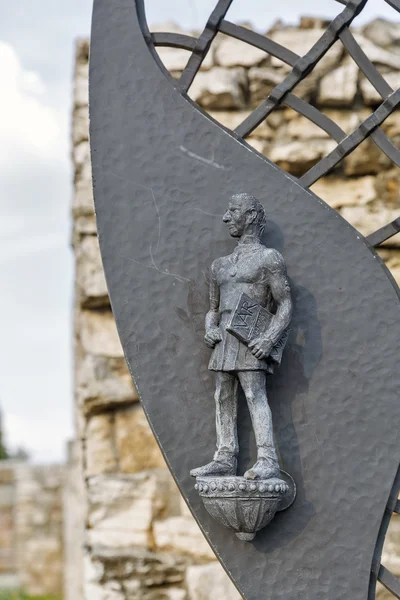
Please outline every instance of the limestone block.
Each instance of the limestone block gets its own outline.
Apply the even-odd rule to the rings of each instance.
[[[89,112],[87,106],[80,106],[75,109],[73,114],[72,125],[72,137],[73,147],[79,144],[83,141],[87,141],[89,137]]]
[[[192,99],[206,109],[239,109],[244,107],[246,103],[247,81],[247,77],[245,69],[241,68],[226,69],[221,67],[215,67],[208,71],[198,73],[188,93]]]
[[[400,286],[400,250],[383,248],[378,248],[377,251],[380,256],[390,271],[399,286]],[[398,552],[400,549],[400,535],[398,538]],[[398,574],[400,575],[400,571]]]
[[[118,411],[115,415],[115,443],[119,461],[119,467],[121,472],[126,473],[135,473],[143,470],[166,466],[164,459],[148,423],[143,410],[141,406],[137,405],[129,409]]]
[[[262,154],[264,153],[266,146],[265,142],[262,140],[255,138],[251,137],[246,140],[249,145],[253,147],[256,151]]]
[[[131,404],[138,401],[138,396],[124,358],[109,358],[97,356],[87,355],[78,362],[76,376],[76,398],[77,404],[86,416],[101,411],[108,409]]]
[[[270,150],[266,153],[268,157],[280,167],[295,175],[301,175],[309,169],[336,147],[336,143],[332,140],[328,139],[317,139],[306,141],[278,142],[272,146]]]
[[[252,107],[256,107],[267,98],[272,89],[276,86],[283,80],[285,73],[281,70],[270,67],[251,67],[248,72],[250,97],[250,103]]]
[[[262,62],[267,60],[268,56],[264,51],[250,45],[234,38],[227,36],[223,36],[215,52],[215,63],[220,66],[229,68],[234,67],[252,67],[261,63]]]
[[[85,352],[96,356],[101,356],[113,358],[123,357],[123,352],[112,311],[108,310],[97,311],[93,310],[83,310],[80,315],[79,320],[79,328],[81,343]]]
[[[60,595],[62,591],[63,551],[61,535],[59,539],[51,536],[44,535],[40,536],[37,535],[23,541],[25,542],[19,546],[23,552],[23,562],[19,560],[20,576],[20,580],[21,586],[29,596],[41,596],[49,594],[56,596]]]
[[[388,171],[380,173],[375,179],[376,195],[385,206],[390,206],[398,208],[400,214],[400,174],[399,169],[396,167]]]
[[[156,553],[143,547],[134,547],[123,549],[106,548],[94,546],[91,552],[90,560],[92,564],[93,582],[122,580],[124,589],[136,600],[142,600],[149,588],[160,590],[160,586],[180,586],[184,580],[188,559],[180,555],[171,553]]]
[[[386,134],[392,139],[400,136],[400,111],[397,110],[389,116],[383,123],[381,127]]]
[[[76,219],[80,216],[87,216],[94,217],[94,207],[91,166],[89,160],[88,162],[82,163],[78,171],[78,166],[76,166],[75,181],[75,191],[72,208],[73,217]]]
[[[391,52],[400,51],[400,23],[391,22],[381,18],[376,18],[366,25],[362,30],[362,34],[376,45],[386,48]]]
[[[241,600],[241,596],[219,563],[214,563],[206,565],[190,566],[187,570],[186,581],[188,592],[188,600],[208,600],[212,598],[220,600]]]
[[[89,93],[88,86],[88,78],[89,68],[87,60],[77,61],[75,69],[74,86],[74,92],[73,99],[75,108],[76,107],[88,106]]]
[[[126,600],[126,597],[124,593],[120,582],[116,581],[109,581],[103,582],[102,579],[104,572],[102,565],[91,560],[90,554],[86,554],[84,560],[84,596],[85,600]]]
[[[73,147],[73,158],[75,169],[78,172],[88,165],[90,165],[90,149],[88,140],[84,140],[78,144]]]
[[[337,209],[346,206],[351,206],[364,205],[373,201],[376,195],[375,188],[375,177],[369,176],[353,179],[343,179],[333,176],[328,176],[320,179],[310,188],[313,192],[333,208]]]
[[[304,56],[312,47],[325,33],[325,29],[321,28],[310,29],[305,35],[304,30],[291,28],[287,28],[274,31],[270,36],[272,40],[282,45],[291,50],[300,56]],[[335,43],[314,69],[320,76],[329,71],[338,65],[343,53],[343,48],[340,43]],[[271,61],[271,65],[275,67],[284,67],[288,72],[292,68],[288,65],[284,65],[279,59],[272,57]]]
[[[230,130],[234,130],[250,115],[250,111],[237,110],[239,111],[210,111],[209,114],[218,122]],[[269,122],[263,121],[252,133],[250,137],[254,137],[266,140],[272,140],[275,136],[275,132]]]
[[[83,236],[77,244],[75,248],[76,262],[76,283],[79,289],[79,299],[82,306],[86,308],[96,308],[109,305],[108,292],[102,264],[98,240],[97,236]]]
[[[354,37],[371,62],[376,65],[381,67],[385,67],[391,70],[395,71],[400,69],[399,59],[397,55],[390,51],[386,50],[375,44],[369,39],[360,33],[353,33]]]
[[[303,140],[316,139],[320,138],[325,139],[329,138],[328,134],[323,130],[308,119],[302,116],[297,116],[299,117],[290,119],[286,126],[284,126],[282,133],[286,136],[296,140],[297,139]]]
[[[117,468],[117,458],[114,443],[114,415],[107,413],[92,416],[88,421],[85,434],[85,475],[89,477],[102,474],[114,472]]]
[[[382,97],[367,79],[363,77],[360,83],[360,87],[363,99],[366,105],[370,106],[374,106],[382,103],[383,101]],[[397,90],[400,86],[400,72],[399,71],[386,73],[383,76],[387,82],[392,88],[393,90]],[[396,59],[400,62],[399,57]]]
[[[154,522],[153,531],[156,547],[164,551],[170,550],[189,555],[197,559],[203,559],[214,560],[215,556],[209,545],[206,541],[198,526],[192,517],[188,517],[178,516]]]
[[[359,231],[364,235],[367,235],[389,223],[399,217],[399,210],[387,208],[374,202],[373,205],[358,206],[350,207],[345,207],[339,211],[344,218],[348,221]],[[396,247],[400,246],[400,234],[397,234],[388,241],[386,245],[396,246]]]
[[[391,160],[378,148],[370,138],[368,138],[361,143],[354,151],[345,158],[342,162],[345,174],[349,176],[357,176],[373,174],[377,174],[384,170],[389,169],[393,164]]]
[[[346,62],[323,77],[320,83],[318,98],[318,103],[324,106],[334,106],[347,107],[353,105],[357,91],[357,85],[359,69],[355,62],[349,59],[345,61]]]
[[[163,469],[132,475],[102,475],[88,479],[88,519],[87,542],[90,546],[100,546],[117,551],[121,549],[128,549],[135,546],[149,547],[151,540],[151,528],[153,520],[164,510],[167,503],[165,484],[166,475]]]

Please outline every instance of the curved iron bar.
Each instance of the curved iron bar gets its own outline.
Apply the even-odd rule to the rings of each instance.
[[[398,0],[385,0],[386,3],[394,9],[400,12],[400,1]]]
[[[194,50],[197,42],[197,38],[188,35],[176,33],[166,32],[152,32],[151,35],[153,43],[155,47],[164,47],[177,48],[187,50]]]
[[[372,247],[377,247],[387,240],[395,235],[400,232],[400,217],[390,223],[382,227],[373,233],[367,236],[366,239]]]
[[[383,99],[387,98],[393,91],[391,87],[379,72],[364,52],[348,28],[346,28],[339,34],[339,38],[350,55],[367,78]]]
[[[293,67],[300,58],[297,54],[274,41],[262,35],[226,20],[222,20],[220,24],[220,31],[229,36],[249,44],[262,50],[272,56]]]
[[[388,97],[377,109],[374,113],[364,120],[354,132],[348,136],[331,152],[299,179],[301,183],[304,187],[308,187],[314,183],[321,177],[331,170],[344,158],[354,150],[380,125],[388,118],[395,108],[400,105],[400,89],[387,96]]]
[[[400,150],[396,147],[382,130],[383,129],[377,128],[370,136],[374,142],[392,161],[395,165],[400,167]]]
[[[309,51],[301,58],[297,62],[292,70],[281,83],[272,90],[267,99],[254,110],[238,127],[235,131],[240,137],[245,137],[251,133],[283,100],[286,94],[294,89],[298,83],[306,77],[338,39],[338,35],[343,28],[347,27],[362,10],[368,0],[349,0],[345,8],[330,24],[325,32]]]
[[[378,576],[379,581],[384,585],[386,589],[392,593],[396,598],[400,599],[400,579],[396,578],[385,566],[381,565]]]
[[[291,108],[308,119],[324,131],[339,143],[346,137],[346,133],[331,119],[326,115],[310,104],[289,92],[282,103],[282,104]]]
[[[219,0],[214,10],[211,14],[208,20],[205,28],[200,36],[196,41],[196,45],[190,58],[179,80],[179,88],[183,93],[188,91],[208,52],[211,44],[218,32],[220,23],[225,16],[233,0]]]

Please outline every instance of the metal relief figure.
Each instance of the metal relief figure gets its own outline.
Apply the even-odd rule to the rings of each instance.
[[[265,247],[260,240],[267,220],[261,203],[252,195],[244,193],[232,196],[223,220],[227,225],[231,236],[239,240],[237,246],[231,255],[216,259],[211,265],[210,296],[210,309],[206,317],[205,343],[213,350],[208,369],[216,372],[216,389],[215,393],[216,411],[217,450],[211,463],[192,471],[192,476],[235,476],[237,471],[238,442],[237,433],[238,383],[242,388],[248,404],[257,446],[257,462],[243,475],[247,480],[268,479],[281,476],[274,443],[272,417],[267,397],[267,373],[272,374],[275,366],[280,364],[292,313],[292,299],[283,258],[277,250]],[[229,331],[234,313],[243,294],[253,301],[251,307],[261,306],[267,310],[272,316],[268,327],[249,341],[248,345]],[[243,322],[246,326],[246,313]]]
[[[280,470],[274,442],[272,418],[267,396],[267,374],[273,374],[275,366],[279,366],[286,343],[292,314],[292,299],[283,258],[277,250],[265,247],[261,241],[266,221],[264,207],[254,196],[244,193],[233,195],[223,219],[227,225],[231,236],[238,239],[238,244],[231,255],[215,259],[211,266],[210,289],[210,307],[205,320],[205,343],[213,349],[208,368],[216,373],[216,387],[215,392],[217,449],[211,462],[190,472],[196,479],[196,487],[209,514],[235,532],[240,539],[249,541],[272,520],[276,512],[288,508],[293,502],[296,495],[296,486],[290,475]],[[249,409],[257,447],[257,461],[242,477],[236,476],[239,450],[237,428],[239,384],[243,389]]]

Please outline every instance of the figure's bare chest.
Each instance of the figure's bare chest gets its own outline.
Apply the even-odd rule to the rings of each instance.
[[[254,284],[266,282],[267,276],[266,270],[262,264],[262,262],[257,254],[247,253],[239,256],[234,253],[234,254],[224,257],[220,259],[216,275],[218,284],[222,285],[226,283],[231,283],[235,282],[242,283],[250,283]]]

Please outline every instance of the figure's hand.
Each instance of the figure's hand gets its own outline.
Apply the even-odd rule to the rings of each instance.
[[[258,337],[250,342],[248,345],[252,353],[256,358],[260,360],[265,358],[269,355],[272,350],[273,346],[273,342],[267,338]]]
[[[214,327],[207,330],[206,334],[204,339],[207,346],[211,348],[214,348],[216,344],[222,340],[221,332],[220,331],[218,327]]]

